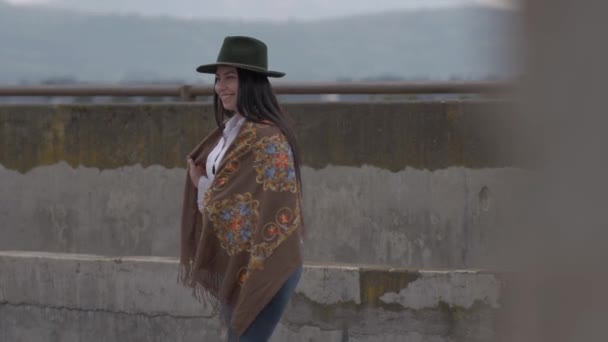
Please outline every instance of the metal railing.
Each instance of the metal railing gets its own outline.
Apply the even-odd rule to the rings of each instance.
[[[281,83],[273,84],[274,91],[278,94],[303,95],[312,94],[443,94],[500,93],[510,89],[513,84],[505,82],[467,81],[461,82],[448,81],[444,82],[358,82],[340,83],[336,82],[324,83]],[[208,96],[213,95],[214,91],[213,85],[193,86],[189,85],[64,85],[39,85],[35,86],[0,86],[0,96],[98,96],[131,97],[139,96],[152,97],[178,97],[185,101],[193,101],[198,96]]]

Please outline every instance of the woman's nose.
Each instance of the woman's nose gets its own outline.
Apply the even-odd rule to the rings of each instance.
[[[223,80],[217,80],[216,85],[217,88],[221,89],[225,88],[226,84],[227,83]]]

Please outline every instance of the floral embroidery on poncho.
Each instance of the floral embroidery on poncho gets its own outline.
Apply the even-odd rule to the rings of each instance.
[[[218,302],[229,305],[234,309],[230,326],[242,333],[255,317],[270,300],[289,276],[302,262],[300,251],[300,232],[302,228],[302,215],[299,184],[296,179],[292,149],[283,133],[274,125],[247,121],[219,164],[215,178],[204,197],[204,210],[199,213],[196,201],[196,190],[187,176],[182,219],[182,250],[180,261],[182,268],[182,282],[208,294]],[[191,153],[194,161],[203,162],[222,134],[216,130]]]
[[[265,137],[258,142],[254,147],[254,152],[255,156],[254,163],[254,167],[257,173],[256,181],[264,185],[264,190],[269,189],[273,191],[287,191],[296,192],[296,176],[293,161],[293,155],[290,147],[285,138],[279,135],[275,135],[271,137]]]

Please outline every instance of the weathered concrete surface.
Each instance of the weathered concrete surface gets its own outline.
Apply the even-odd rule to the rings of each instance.
[[[303,153],[304,209],[307,225],[307,241],[303,250],[307,261],[318,261],[381,264],[419,268],[458,268],[475,267],[485,259],[490,240],[500,233],[498,222],[517,215],[512,206],[528,187],[527,174],[519,168],[514,154],[510,152],[515,122],[510,104],[502,102],[451,102],[439,103],[301,104],[285,106],[295,117]],[[0,249],[126,255],[176,256],[178,252],[178,229],[185,172],[183,168],[185,155],[214,125],[209,107],[200,105],[0,106]]]
[[[513,168],[471,169],[456,167],[433,171],[410,169],[394,172],[366,166],[357,169],[341,166],[335,166],[320,170],[304,172],[307,182],[305,205],[307,216],[308,242],[305,246],[307,260],[381,264],[386,264],[398,267],[431,268],[467,268],[482,265],[495,240],[508,233],[501,229],[509,218],[517,214],[517,201],[529,190],[530,176],[528,172]]]
[[[4,341],[190,341],[221,341],[222,330],[216,317],[211,316],[210,309],[194,301],[188,290],[177,284],[177,261],[167,258],[140,257],[116,258],[81,255],[3,251],[0,255],[0,338]],[[476,271],[418,271],[399,269],[307,264],[298,288],[272,341],[492,341],[496,336],[495,318],[500,310],[501,282],[495,275]]]
[[[355,166],[370,165],[394,171],[409,167],[432,170],[455,166],[475,168],[521,165],[521,155],[513,152],[513,139],[519,124],[513,104],[503,101],[453,101],[449,102],[430,102],[285,104],[285,108],[294,118],[304,164],[317,169],[332,165]],[[196,104],[139,104],[135,105],[110,105],[0,106],[0,163],[7,169],[25,172],[40,165],[51,165],[63,160],[75,168],[80,165],[102,169],[115,169],[123,166],[139,164],[143,166],[158,165],[168,168],[183,167],[185,156],[215,125],[211,106]]]
[[[63,162],[57,165],[36,168],[23,175],[14,171],[8,171],[0,166],[0,178],[2,182],[0,189],[0,250],[24,250],[62,252],[74,252],[113,255],[142,255],[177,256],[179,245],[179,223],[182,191],[185,179],[185,169],[168,170],[160,166],[152,166],[145,169],[139,166],[124,167],[113,170],[103,170],[81,167],[74,169]]]
[[[455,167],[435,171],[408,169],[396,173],[372,167],[329,166],[319,170],[303,167],[304,200],[307,230],[304,252],[305,260],[392,265],[397,267],[436,268],[461,268],[478,266],[492,247],[488,242],[501,233],[499,223],[512,215],[513,203],[520,198],[528,183],[527,172],[512,168],[492,169],[470,169]],[[73,168],[63,162],[55,165],[38,167],[24,174],[0,168],[0,226],[0,250],[23,250],[86,253],[109,255],[140,255],[177,256],[179,248],[179,222],[185,169],[166,169],[160,166],[127,166],[112,170],[79,167]]]

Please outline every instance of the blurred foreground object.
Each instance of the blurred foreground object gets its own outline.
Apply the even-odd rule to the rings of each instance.
[[[608,123],[605,86],[607,77],[608,47],[606,43],[608,3],[601,1],[536,0],[525,3],[525,63],[526,81],[520,92],[524,101],[528,150],[539,179],[526,202],[529,214],[524,220],[524,224],[511,224],[511,240],[502,242],[497,252],[506,268],[516,270],[520,276],[512,286],[512,299],[506,302],[508,308],[504,338],[508,341],[605,341],[608,303],[608,269],[605,264],[608,254],[606,246],[608,234],[606,212],[608,181],[606,176],[608,136],[605,131]]]

